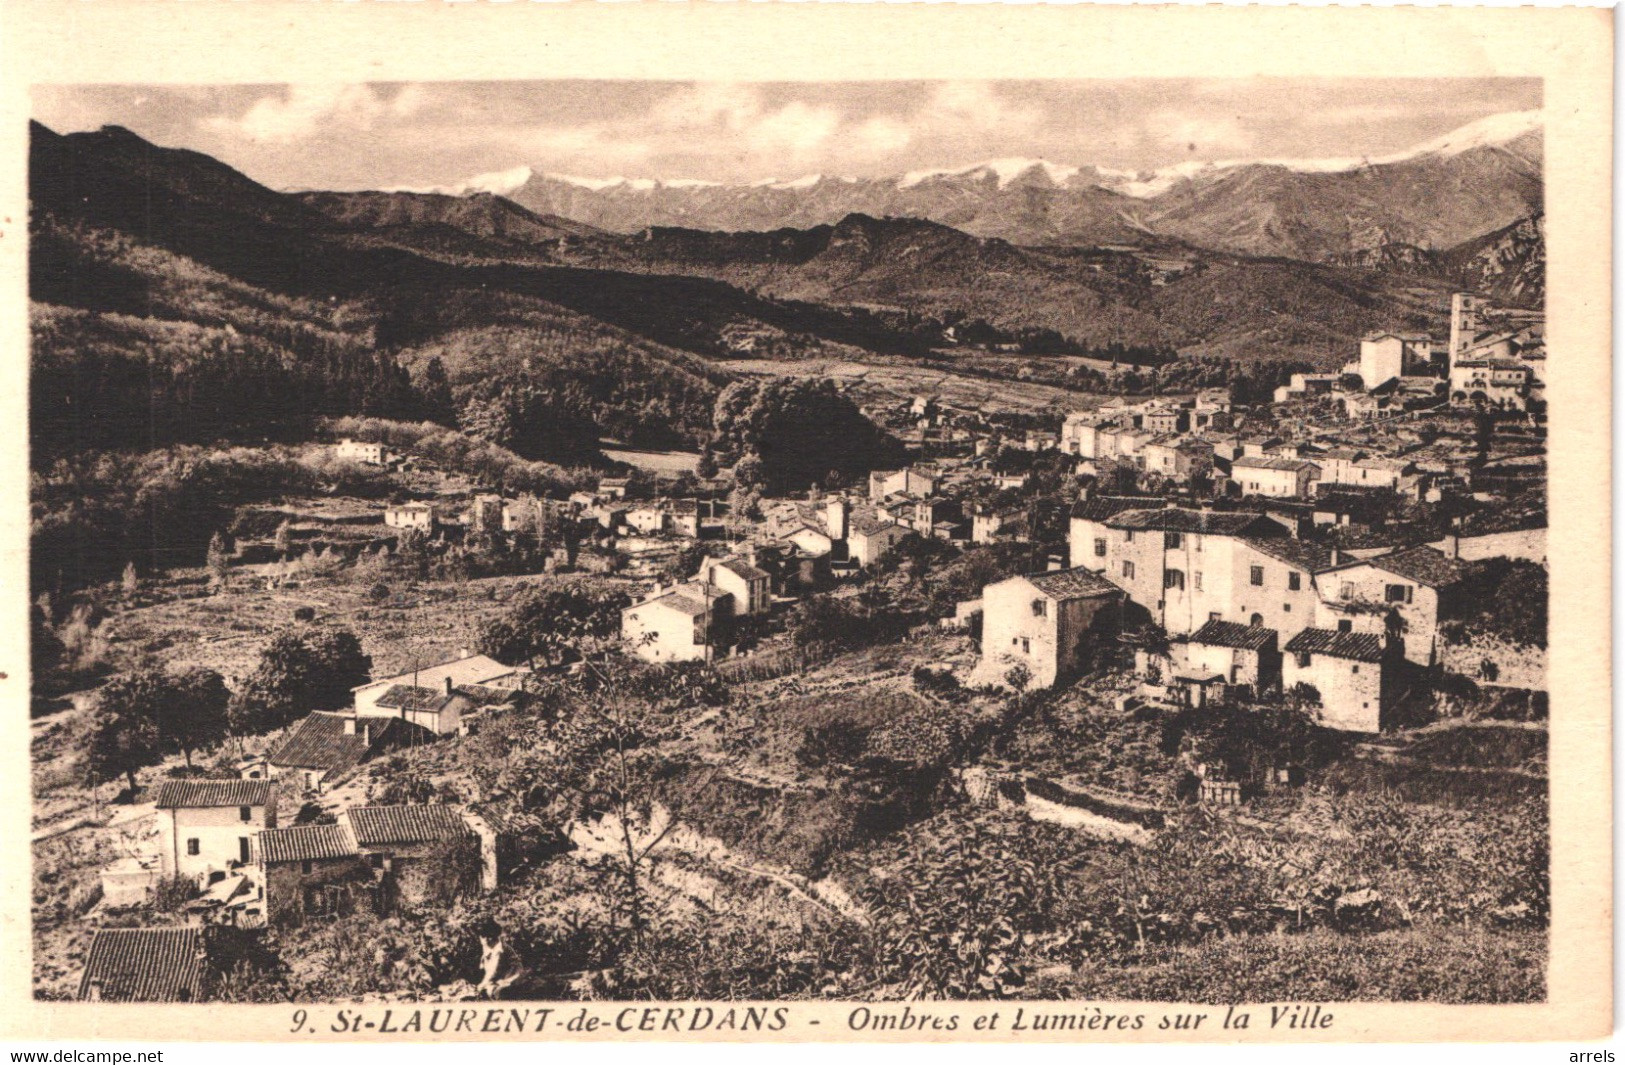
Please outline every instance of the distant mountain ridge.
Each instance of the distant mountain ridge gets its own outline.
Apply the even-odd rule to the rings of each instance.
[[[1324,261],[1398,242],[1440,250],[1496,230],[1543,210],[1543,130],[1539,112],[1518,112],[1488,117],[1407,151],[1373,159],[1244,160],[1183,164],[1143,173],[1016,158],[886,177],[854,179],[817,175],[730,185],[706,181],[570,177],[524,166],[474,179],[465,188],[500,192],[538,214],[574,219],[604,230],[627,233],[655,226],[736,232],[829,226],[850,215],[921,218],[1020,245],[1100,245],[1166,237],[1221,251]]]

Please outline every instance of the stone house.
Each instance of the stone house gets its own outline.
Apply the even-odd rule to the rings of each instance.
[[[399,707],[381,707],[378,702],[395,687],[403,685],[440,691],[449,682],[453,688],[476,686],[513,690],[520,687],[527,670],[505,665],[483,654],[462,654],[458,658],[413,670],[403,674],[371,681],[352,690],[355,713],[361,716],[399,717]]]
[[[1444,651],[1439,638],[1439,624],[1461,611],[1460,590],[1466,567],[1430,546],[1417,546],[1377,557],[1346,562],[1320,575],[1320,601],[1316,622],[1322,628],[1379,635],[1409,661],[1426,667],[1439,663]]]
[[[1230,690],[1239,690],[1245,697],[1253,697],[1280,685],[1282,677],[1282,654],[1277,631],[1268,628],[1214,620],[1187,636],[1174,638],[1170,644],[1170,654],[1176,668],[1190,673],[1221,677]]]
[[[1313,574],[1332,563],[1330,551],[1292,538],[1280,524],[1258,514],[1167,509],[1125,511],[1104,522],[1108,534],[1105,577],[1124,590],[1130,600],[1170,635],[1191,634],[1210,621],[1221,620],[1291,632],[1313,623],[1318,601]]]
[[[846,541],[850,560],[860,566],[870,566],[910,534],[910,530],[886,519],[873,512],[861,511],[854,514],[850,520]]]
[[[255,840],[264,829],[276,827],[277,807],[275,788],[268,780],[166,780],[157,791],[156,808],[161,872],[164,877],[184,876],[203,885],[222,878],[256,861]]]
[[[1360,732],[1378,732],[1384,727],[1395,700],[1397,676],[1380,636],[1372,633],[1334,631],[1307,627],[1286,643],[1283,664],[1283,687],[1289,694],[1304,684],[1319,694],[1319,723],[1331,728]]]
[[[1244,456],[1232,462],[1231,478],[1245,495],[1298,498],[1308,496],[1310,483],[1320,478],[1319,465],[1306,460],[1272,456]]]
[[[754,616],[767,614],[771,607],[771,575],[744,558],[735,556],[723,559],[705,559],[694,579],[732,595],[735,616]]]
[[[1109,581],[1086,569],[1075,568],[1014,577],[986,586],[983,590],[982,656],[973,674],[977,683],[1002,683],[1009,670],[1018,664],[1029,670],[1033,688],[1049,687],[1078,675],[1092,664],[1095,653],[1120,628],[1123,593]]]
[[[387,506],[384,512],[384,522],[387,527],[398,529],[411,529],[431,534],[437,526],[437,516],[435,508],[428,504],[416,502]]]
[[[712,660],[723,626],[733,618],[735,603],[732,595],[712,585],[700,582],[691,582],[663,591],[659,589],[645,601],[623,608],[621,634],[633,653],[648,661],[659,663]]]
[[[1144,496],[1120,496],[1100,495],[1075,502],[1070,510],[1068,540],[1070,565],[1075,568],[1081,567],[1100,573],[1107,567],[1107,550],[1109,534],[1105,524],[1110,518],[1129,510],[1161,508],[1165,503],[1160,497]]]
[[[261,874],[266,887],[267,918],[273,924],[297,924],[308,918],[368,911],[385,916],[402,906],[413,909],[444,905],[480,890],[493,890],[497,884],[499,835],[487,819],[473,812],[443,805],[353,806],[339,815],[335,823],[304,825],[270,831],[262,846]]]

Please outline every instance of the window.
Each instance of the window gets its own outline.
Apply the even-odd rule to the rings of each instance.
[[[1040,598],[1032,600],[1031,607],[1032,616],[1037,617],[1045,617],[1047,614],[1047,605],[1046,600]]]
[[[307,875],[311,874],[313,869],[313,863],[309,860],[305,860],[301,862],[301,873]]]
[[[1026,638],[1021,638],[1021,649],[1023,654],[1030,654],[1030,639]]]
[[[1203,589],[1203,575],[1201,571],[1197,571],[1193,573],[1193,584],[1195,590],[1200,591]]]
[[[1125,531],[1125,541],[1131,543],[1134,541],[1134,530],[1130,529]]]
[[[1291,603],[1285,603],[1282,608],[1284,613],[1291,613]]]
[[[1133,579],[1135,574],[1135,567],[1132,561],[1125,560],[1123,563],[1123,576],[1129,579]]]
[[[1262,566],[1250,566],[1250,584],[1254,586],[1262,586],[1264,582],[1264,570]]]
[[[1352,622],[1348,619],[1340,619],[1338,622],[1338,632],[1343,633],[1347,633],[1352,631]]]
[[[1103,538],[1096,538],[1094,541],[1094,553],[1096,557],[1105,557],[1107,552],[1107,541]]]
[[[1412,601],[1412,590],[1409,585],[1401,584],[1388,584],[1385,588],[1385,601],[1392,603],[1408,603]]]
[[[1164,588],[1171,589],[1183,590],[1185,586],[1185,575],[1183,571],[1176,569],[1170,569],[1165,571]]]
[[[196,856],[200,854],[200,841],[196,838],[188,838],[186,845],[186,853],[190,856]]]
[[[1309,668],[1311,661],[1311,654],[1307,652],[1297,652],[1297,664],[1299,668]]]
[[[1353,598],[1354,589],[1352,584],[1348,582],[1341,582],[1339,589],[1339,598],[1346,601]]]
[[[243,822],[248,822],[252,820],[252,808],[248,806],[239,806],[239,819]]]
[[[1181,534],[1178,532],[1165,532],[1164,545],[1166,549],[1178,549],[1181,545]]]
[[[1211,622],[1221,620],[1221,612],[1217,611],[1211,611],[1208,616],[1208,620]]]
[[[239,837],[239,863],[244,864],[250,863],[251,858],[251,842],[249,837]]]
[[[1359,674],[1359,664],[1354,664],[1351,668],[1351,674]]]
[[[1288,579],[1288,589],[1294,591],[1301,590],[1301,576],[1297,571],[1289,572]]]

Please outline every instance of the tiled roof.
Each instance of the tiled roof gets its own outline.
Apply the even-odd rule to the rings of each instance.
[[[1259,626],[1250,626],[1217,620],[1211,620],[1188,637],[1189,642],[1255,651],[1275,647],[1279,638],[1276,630]]]
[[[737,576],[748,581],[768,579],[769,574],[741,558],[730,558],[722,561],[719,565]]]
[[[898,527],[894,523],[883,520],[876,514],[872,512],[854,514],[850,522],[852,531],[864,536],[873,536],[883,532],[889,528]]]
[[[1388,555],[1370,559],[1370,564],[1383,570],[1430,587],[1448,586],[1462,580],[1466,568],[1459,562],[1428,546],[1417,546]]]
[[[1298,568],[1314,573],[1331,568],[1332,563],[1330,550],[1319,545],[1297,539],[1278,537],[1274,538],[1248,537],[1244,541],[1256,550]]]
[[[88,952],[79,995],[81,1001],[90,998],[94,986],[102,1002],[156,1002],[201,1001],[203,996],[204,954],[200,930],[190,927],[158,927],[154,928],[104,928],[97,931]]]
[[[1286,652],[1323,654],[1333,657],[1369,662],[1381,661],[1383,654],[1382,639],[1375,633],[1341,632],[1310,628],[1306,628],[1292,638],[1285,647]]]
[[[398,805],[394,806],[363,806],[350,808],[346,814],[356,842],[362,845],[423,842],[451,839],[472,834],[472,830],[454,808],[444,805]]]
[[[1200,511],[1172,508],[1124,511],[1105,522],[1109,527],[1128,530],[1153,530],[1222,535],[1241,535],[1245,533],[1264,536],[1283,533],[1278,524],[1257,514],[1241,512]]]
[[[1079,566],[1073,569],[1050,571],[1029,575],[1025,578],[1045,594],[1061,600],[1087,598],[1122,594],[1118,587],[1099,575]]]
[[[452,697],[442,690],[401,684],[397,684],[390,687],[375,703],[377,707],[391,709],[403,709],[409,711],[438,711]]]
[[[450,679],[454,686],[485,683],[513,672],[512,668],[484,655],[473,655],[451,661],[441,663],[389,678],[381,678],[352,690],[358,691],[390,685],[411,683],[421,687],[443,689],[446,680]]]
[[[283,828],[262,830],[259,837],[262,860],[267,864],[285,862],[343,858],[358,854],[356,842],[343,824],[310,824]]]
[[[365,755],[368,745],[361,735],[345,733],[346,715],[313,712],[298,726],[290,737],[270,755],[269,761],[272,765],[298,768],[319,769],[331,772],[352,766]]]
[[[1162,501],[1157,497],[1123,496],[1098,496],[1074,503],[1071,509],[1070,517],[1097,522],[1102,522],[1128,510],[1159,506]]]
[[[1299,472],[1306,469],[1319,469],[1317,465],[1306,460],[1285,458],[1277,456],[1244,456],[1233,460],[1232,468],[1252,468]]]
[[[268,780],[174,780],[163,782],[158,791],[156,804],[159,809],[176,808],[256,806],[267,804],[273,788]]]

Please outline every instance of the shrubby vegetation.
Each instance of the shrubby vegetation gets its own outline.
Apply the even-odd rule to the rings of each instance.
[[[865,418],[831,380],[775,378],[762,381],[746,380],[729,385],[717,399],[713,420],[714,435],[708,448],[719,464],[736,466],[735,478],[778,495],[825,483],[832,473],[849,483],[873,469],[899,465],[905,457],[902,446]]]

